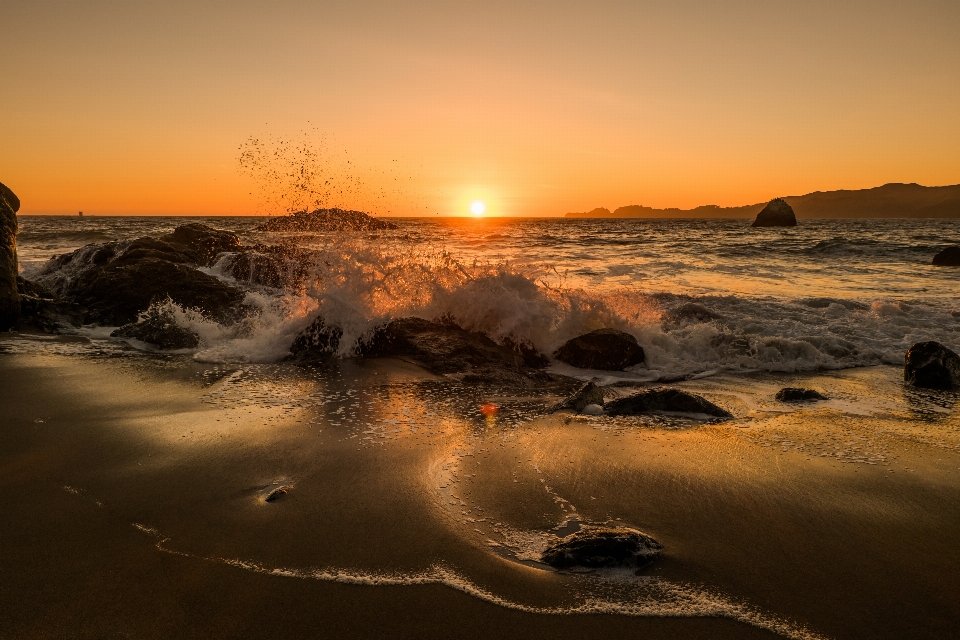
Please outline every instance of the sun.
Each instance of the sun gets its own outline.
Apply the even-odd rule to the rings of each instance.
[[[477,200],[471,203],[470,208],[471,213],[476,216],[480,216],[484,214],[486,209],[486,205],[481,201]]]

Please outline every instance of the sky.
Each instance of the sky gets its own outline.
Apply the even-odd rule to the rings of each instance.
[[[960,184],[960,1],[824,1],[521,2],[434,0],[418,2],[92,1],[0,0],[4,36],[0,56],[0,179],[20,196],[23,214],[104,214],[236,215],[277,213],[276,191],[288,188],[267,179],[286,171],[282,152],[272,168],[241,166],[240,158],[255,139],[262,152],[299,146],[314,150],[318,170],[350,185],[336,189],[328,204],[362,208],[381,215],[468,215],[471,202],[483,200],[487,215],[537,216],[637,204],[655,207],[736,206],[820,190],[868,188],[890,182],[914,182],[931,186]]]

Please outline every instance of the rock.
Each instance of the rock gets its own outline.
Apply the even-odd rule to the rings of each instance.
[[[593,568],[616,567],[642,567],[657,559],[662,554],[663,546],[651,537],[633,529],[617,527],[586,527],[550,546],[541,556],[542,562],[559,569],[579,566]]]
[[[273,502],[287,495],[289,491],[294,487],[290,486],[281,486],[274,489],[267,494],[264,498],[265,502]]]
[[[602,408],[604,401],[603,390],[592,382],[587,382],[570,397],[554,406],[550,411],[553,412],[564,410],[570,410],[579,412],[584,410],[589,405],[597,405]]]
[[[703,398],[680,390],[667,388],[658,388],[610,401],[604,405],[605,413],[610,416],[668,412],[698,414],[724,418],[733,418],[732,414]]]
[[[697,303],[685,303],[679,307],[668,312],[664,315],[664,319],[674,324],[685,324],[704,323],[722,319],[722,316]]]
[[[200,266],[209,266],[215,263],[219,255],[226,252],[235,252],[241,248],[241,242],[236,234],[230,232],[214,229],[198,222],[179,226],[171,233],[160,237],[159,240],[178,248],[183,253],[190,257],[192,262]]]
[[[775,397],[778,401],[785,402],[816,401],[829,399],[815,390],[799,388],[784,388],[777,392]]]
[[[160,238],[145,237],[130,241],[88,245],[68,254],[55,257],[46,264],[38,277],[38,281],[60,296],[63,302],[77,304],[85,309],[81,322],[105,325],[123,325],[135,323],[139,314],[146,311],[153,302],[161,302],[168,298],[182,307],[198,309],[212,319],[223,322],[235,319],[241,314],[240,305],[245,295],[244,291],[196,269],[196,265],[211,265],[223,251],[236,251],[240,246],[237,235],[198,224],[182,226]]]
[[[237,253],[226,264],[224,269],[238,281],[276,288],[300,289],[306,280],[313,262],[313,258],[310,253],[298,247],[285,245],[277,246],[257,245]]]
[[[568,341],[557,350],[554,355],[557,359],[578,368],[600,370],[620,370],[645,362],[645,352],[632,335],[612,328],[604,328],[579,336]]]
[[[20,315],[20,297],[17,285],[18,267],[16,238],[18,227],[16,212],[19,208],[19,199],[4,185],[0,184],[0,331],[6,331],[15,327],[18,323]]]
[[[239,307],[246,293],[190,266],[150,257],[138,260],[131,265],[119,260],[104,267],[88,271],[71,283],[62,296],[69,301],[77,303],[86,309],[85,322],[103,325],[123,325],[136,322],[138,315],[148,309],[152,303],[170,299],[181,307],[198,309],[208,317],[221,322],[233,320],[240,314]]]
[[[290,359],[303,362],[328,360],[337,353],[342,335],[342,328],[334,326],[327,325],[322,317],[318,317],[304,330],[296,337],[290,349],[291,353]]]
[[[155,305],[139,316],[137,322],[124,325],[110,333],[111,337],[133,338],[156,346],[162,350],[191,349],[199,346],[199,336],[192,330],[178,326],[175,317],[170,310]]]
[[[931,263],[936,266],[960,266],[960,246],[952,246],[944,249],[935,255]]]
[[[752,225],[752,227],[791,227],[797,225],[797,220],[794,212],[792,208],[786,201],[781,198],[777,198],[770,201],[758,215]]]
[[[18,277],[17,283],[20,296],[20,316],[18,328],[33,328],[48,332],[55,332],[66,326],[73,324],[80,324],[82,320],[82,311],[77,305],[61,302],[53,292],[37,283]]]
[[[399,357],[419,365],[438,375],[452,375],[466,382],[505,383],[527,386],[549,383],[555,381],[552,376],[525,365],[522,357],[510,349],[497,344],[484,334],[468,331],[450,322],[439,323],[413,317],[394,320],[376,330],[372,336],[359,345],[359,354],[366,357]]]
[[[960,356],[940,343],[931,341],[914,344],[906,353],[904,371],[904,381],[916,387],[936,389],[949,389],[960,385]]]
[[[598,416],[603,414],[603,407],[598,404],[588,404],[582,409],[581,413],[588,415]]]
[[[366,231],[396,229],[396,225],[373,217],[363,212],[336,208],[318,209],[311,212],[299,212],[289,215],[273,218],[256,228],[260,231],[277,232],[320,232],[343,231]]]
[[[539,351],[531,342],[524,340],[517,340],[509,337],[501,341],[501,346],[505,347],[509,349],[520,356],[526,366],[538,369],[546,367],[550,364],[549,358]]]

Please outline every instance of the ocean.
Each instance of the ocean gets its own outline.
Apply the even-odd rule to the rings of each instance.
[[[594,638],[957,638],[960,623],[960,392],[915,389],[902,383],[903,353],[915,342],[932,339],[960,351],[960,269],[930,266],[937,250],[960,241],[960,220],[802,220],[797,228],[752,229],[745,220],[391,219],[398,229],[362,234],[270,234],[254,230],[263,218],[21,217],[18,239],[22,276],[54,286],[73,274],[48,260],[93,243],[160,235],[190,221],[237,232],[245,244],[292,244],[310,251],[312,268],[301,284],[284,291],[242,282],[252,315],[230,326],[161,301],[179,322],[201,336],[198,348],[163,352],[132,339],[110,338],[113,327],[79,326],[58,334],[0,334],[0,469],[2,568],[16,580],[0,580],[0,625],[14,637],[107,637]],[[548,355],[571,337],[603,326],[634,334],[648,359],[620,373],[582,370],[554,361],[548,371],[601,384],[613,396],[663,384],[702,396],[733,414],[728,421],[681,413],[617,417],[550,410],[564,396],[555,388],[510,388],[435,375],[409,362],[390,358],[355,358],[357,342],[393,317],[445,318],[498,340],[527,341]],[[663,544],[663,557],[647,567],[556,571],[541,562],[543,551],[566,535],[596,526],[637,528]],[[293,339],[319,315],[344,330],[337,359],[305,365],[286,361]],[[816,389],[827,400],[789,404],[774,397],[783,386]],[[226,258],[202,270],[234,284]]]

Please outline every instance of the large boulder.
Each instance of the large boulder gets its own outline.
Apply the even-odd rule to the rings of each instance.
[[[147,311],[140,315],[136,322],[124,325],[110,333],[111,337],[133,338],[153,345],[162,350],[192,349],[198,347],[200,340],[198,334],[190,329],[179,326],[172,312],[167,308],[152,306]]]
[[[628,367],[643,363],[645,359],[645,352],[633,336],[622,331],[610,328],[604,328],[573,338],[560,347],[554,354],[557,359],[578,368],[586,369],[620,371]]]
[[[309,212],[304,211],[274,218],[257,227],[257,230],[272,232],[325,232],[348,231],[366,231],[396,229],[396,225],[373,217],[363,212],[336,208],[319,209]]]
[[[505,346],[499,345],[482,333],[468,331],[450,322],[433,322],[419,318],[409,317],[394,320],[376,330],[371,337],[359,345],[359,354],[366,357],[398,357],[417,364],[438,375],[451,375],[467,382],[504,383],[529,386],[553,382],[554,378],[550,375],[526,365],[522,355]]]
[[[574,567],[600,568],[613,567],[643,567],[656,559],[662,554],[663,548],[661,544],[651,537],[639,531],[621,527],[586,527],[564,538],[549,547],[543,552],[541,559],[544,563],[559,569]]]
[[[758,215],[752,225],[752,227],[792,227],[797,225],[797,220],[794,212],[792,208],[786,201],[781,198],[777,198],[770,201]]]
[[[723,418],[733,418],[732,414],[702,397],[676,389],[664,388],[659,388],[642,392],[607,402],[604,406],[605,413],[612,416],[625,415],[634,415],[650,413],[674,413],[697,414]]]
[[[203,272],[195,267],[212,264],[221,253],[239,250],[240,246],[237,235],[198,224],[188,224],[160,238],[145,237],[129,241],[88,245],[68,254],[55,257],[46,264],[37,279],[60,297],[63,302],[77,304],[85,310],[81,322],[105,325],[124,325],[134,323],[140,313],[147,311],[152,303],[170,299],[182,307],[198,309],[212,319],[223,322],[235,319],[241,314],[240,304],[245,296],[244,291]]]
[[[936,389],[949,389],[960,385],[960,356],[956,353],[938,342],[931,341],[914,344],[905,354],[904,381],[916,387]]]
[[[931,263],[936,266],[960,266],[960,246],[951,246],[944,249],[935,255]]]
[[[7,186],[0,183],[0,331],[7,331],[14,327],[18,324],[20,313],[20,297],[17,286],[18,268],[16,237],[18,229],[18,224],[16,213],[19,209],[20,201]]]

